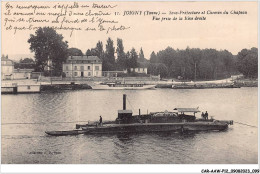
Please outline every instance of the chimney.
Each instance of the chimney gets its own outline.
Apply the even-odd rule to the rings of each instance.
[[[126,110],[126,94],[123,94],[123,110]]]

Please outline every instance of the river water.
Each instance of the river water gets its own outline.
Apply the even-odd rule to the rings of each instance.
[[[251,125],[258,126],[258,93],[257,88],[240,88],[238,89],[202,89],[180,90],[166,89],[144,90],[129,90],[125,91],[121,90],[102,90],[98,91],[92,90],[70,91],[66,91],[55,93],[49,92],[37,94],[2,95],[2,164],[9,164],[119,164],[199,164],[254,164],[258,163],[258,128],[235,123],[228,130],[220,132],[202,132],[186,134],[174,133],[154,133],[119,135],[86,135],[55,137],[45,135],[44,131],[57,130],[66,130],[75,128],[75,123],[65,123],[63,122],[95,121],[99,119],[99,115],[102,115],[103,120],[114,120],[117,116],[117,110],[122,108],[122,95],[127,93],[127,109],[132,109],[134,114],[138,114],[139,107],[142,113],[170,110],[176,107],[198,107],[202,111],[208,111],[209,117],[213,115],[215,119],[224,119]]]

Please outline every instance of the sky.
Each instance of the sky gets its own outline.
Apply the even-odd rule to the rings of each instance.
[[[96,2],[100,5],[115,6],[114,8],[92,9],[93,2],[79,2],[79,5],[89,5],[89,9],[78,9],[72,12],[86,12],[90,10],[93,12],[109,12],[113,15],[102,17],[105,20],[114,20],[119,22],[115,26],[123,26],[131,28],[120,31],[110,31],[109,33],[96,31],[73,31],[72,36],[70,31],[58,30],[57,33],[62,34],[70,47],[75,47],[81,49],[84,54],[89,49],[95,47],[99,40],[103,42],[104,48],[108,37],[111,37],[116,48],[116,39],[120,37],[123,41],[125,51],[129,51],[134,47],[138,53],[142,47],[145,57],[149,59],[152,51],[157,52],[166,48],[169,46],[175,49],[198,48],[213,48],[218,50],[222,50],[226,49],[235,55],[241,50],[245,48],[258,47],[258,19],[257,2]],[[9,25],[21,27],[27,25],[27,23],[9,22],[5,25],[5,20],[16,20],[22,16],[7,15],[3,14],[8,11],[6,2],[2,2],[2,34],[2,39],[1,46],[2,54],[8,54],[10,59],[20,59],[20,57],[33,55],[29,49],[30,45],[27,41],[31,34],[35,34],[35,30],[29,30],[17,31],[15,35],[13,30],[6,30]],[[29,12],[32,10],[15,10],[16,5],[48,5],[52,7],[59,2],[8,2],[12,6],[11,13],[16,12]],[[84,23],[75,24],[67,23],[66,26],[86,28],[86,26],[95,27],[99,24]],[[178,17],[206,17],[206,20],[172,20],[173,16]],[[189,14],[169,15],[170,12],[201,12],[197,15]],[[132,15],[122,16],[127,11],[142,11],[142,15]],[[160,15],[148,15],[144,16],[145,11],[156,12],[160,12]],[[32,23],[36,26],[50,26],[47,21],[42,23]],[[53,19],[44,15],[42,18],[36,15],[31,17],[35,19]],[[237,11],[246,12],[246,14],[231,14],[230,11]],[[171,21],[160,21],[163,17],[171,18]],[[104,24],[105,28],[111,27],[115,24]],[[153,20],[153,16],[160,17],[159,21]],[[67,20],[76,19],[77,17],[70,18],[68,15]],[[72,2],[65,2],[64,5],[73,4]],[[53,9],[44,12],[55,12]],[[115,15],[114,12],[119,12],[121,15]],[[228,14],[223,14],[224,10],[228,12]],[[222,14],[212,14],[213,13],[221,12]],[[78,17],[79,21],[84,18]],[[204,10],[206,14],[201,14]],[[63,3],[59,1],[60,6]],[[37,10],[41,12],[45,10]],[[86,19],[90,20],[90,16]]]

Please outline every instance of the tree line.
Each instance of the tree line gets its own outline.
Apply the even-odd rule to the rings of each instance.
[[[130,51],[125,51],[122,39],[117,38],[116,44],[110,37],[107,40],[104,46],[101,40],[97,42],[96,47],[87,49],[85,54],[78,48],[68,48],[68,42],[63,40],[64,39],[62,35],[56,33],[54,29],[48,27],[38,28],[34,35],[31,34],[28,43],[30,43],[30,50],[35,53],[35,71],[45,71],[44,67],[48,66],[48,60],[52,60],[52,68],[54,76],[62,73],[62,63],[65,62],[68,56],[81,56],[85,55],[89,56],[98,56],[102,61],[102,71],[113,71],[117,70],[120,71],[126,69],[135,68],[142,65],[148,67],[148,72],[152,75],[159,75],[163,78],[176,78],[192,80],[202,80],[226,78],[235,73],[242,73],[247,77],[257,77],[258,49],[256,48],[242,50],[236,55],[232,55],[232,53],[226,50],[225,50],[190,48],[188,47],[183,50],[176,49],[169,47],[156,53],[152,52],[149,60],[146,59],[142,47],[138,54],[134,47]],[[118,55],[116,59],[115,53]]]

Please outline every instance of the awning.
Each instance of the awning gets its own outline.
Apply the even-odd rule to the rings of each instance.
[[[172,109],[175,110],[177,112],[196,112],[194,113],[201,112],[197,109],[199,108],[176,108]]]

